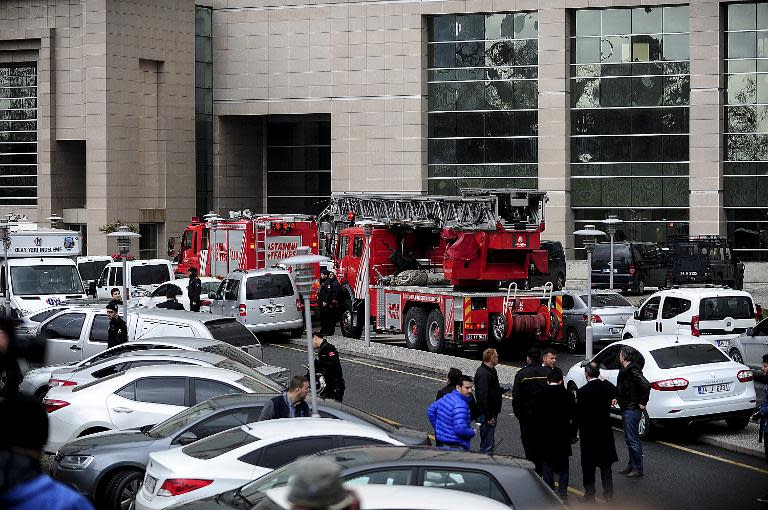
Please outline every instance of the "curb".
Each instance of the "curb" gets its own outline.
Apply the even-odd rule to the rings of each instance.
[[[459,368],[464,373],[473,375],[481,361],[448,355],[431,353],[426,351],[418,351],[398,346],[385,344],[372,341],[370,347],[366,347],[363,340],[350,339],[340,336],[330,336],[326,338],[343,354],[349,354],[386,363],[393,363],[401,366],[430,372],[435,374],[439,377],[445,375],[450,367]],[[755,457],[761,458],[765,455],[762,450],[745,446],[710,435],[701,434],[696,438],[699,442],[726,450]],[[513,384],[514,376],[519,369],[508,365],[497,365],[500,384]],[[306,346],[306,339],[289,339],[290,344]]]

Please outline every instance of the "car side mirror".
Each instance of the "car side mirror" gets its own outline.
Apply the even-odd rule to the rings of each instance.
[[[190,431],[186,431],[176,438],[175,443],[181,445],[187,445],[193,443],[199,439],[196,434]]]
[[[754,328],[750,327],[746,329],[746,336],[751,336],[749,337],[755,336]]]
[[[635,310],[634,313],[634,319],[636,320],[640,320],[640,312],[639,310]]]
[[[588,359],[586,359],[580,362],[580,366],[581,368],[585,368],[590,362],[590,360]]]

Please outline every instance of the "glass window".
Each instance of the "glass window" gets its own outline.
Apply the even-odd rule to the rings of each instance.
[[[649,321],[656,320],[658,314],[658,310],[660,305],[661,297],[654,297],[650,299],[640,308],[639,315],[641,321]]]
[[[45,337],[50,339],[79,340],[84,324],[85,318],[85,314],[79,313],[66,313],[56,317],[47,323],[43,328]]]
[[[212,337],[216,340],[237,346],[258,344],[258,340],[254,336],[243,324],[234,319],[218,319],[205,322],[206,329],[211,333]],[[243,363],[251,367],[252,363]]]
[[[219,292],[222,296],[222,300],[234,301],[239,299],[239,293],[240,279],[225,279],[222,283]]]
[[[115,394],[124,398],[131,400],[136,400],[135,389],[135,382],[133,382],[115,392]]]
[[[391,468],[389,469],[374,470],[359,474],[345,480],[345,484],[353,486],[374,484],[377,485],[401,485],[405,486],[410,485],[414,470],[406,468]]]
[[[90,342],[104,343],[108,343],[108,338],[109,318],[105,315],[98,314],[94,316],[89,336]]]
[[[217,404],[210,402],[203,402],[186,409],[153,427],[149,432],[150,437],[159,438],[167,437],[181,430],[199,418],[208,415],[216,408]]]
[[[154,285],[169,281],[171,278],[171,272],[166,264],[154,264],[152,265],[135,265],[130,268],[131,282],[131,286],[150,285]]]
[[[259,300],[264,299],[286,297],[294,295],[294,288],[290,277],[286,274],[263,274],[249,277],[246,282],[246,300]]]
[[[139,253],[140,259],[153,259],[158,258],[158,224],[154,223],[143,223],[139,225],[139,233],[141,236],[139,240]],[[132,270],[132,281],[133,279],[133,270],[137,269],[133,267]],[[152,282],[156,284],[160,282]]]
[[[669,296],[666,296],[664,300],[662,311],[662,319],[671,319],[689,310],[691,306],[691,301],[686,299]]]
[[[191,427],[188,431],[194,434],[197,438],[201,439],[230,429],[258,421],[263,406],[260,406],[251,408],[228,410],[204,420],[197,424]]]
[[[225,383],[204,379],[198,379],[193,379],[194,387],[194,402],[199,403],[214,397],[222,395],[235,394],[242,393],[242,390]]]
[[[668,369],[681,367],[726,362],[731,360],[718,348],[712,344],[702,344],[686,345],[683,344],[650,351],[660,369]]]
[[[744,296],[730,296],[726,297],[713,297],[703,298],[699,305],[699,316],[701,321],[722,320],[728,317],[735,319],[750,319],[755,317],[754,310],[751,298]]]
[[[613,345],[604,349],[592,360],[597,363],[602,369],[609,370],[618,370],[620,365],[619,360],[619,353],[621,349],[622,345]]]
[[[728,18],[727,26],[729,30],[754,30],[756,27],[756,22],[757,18],[756,13],[756,3],[735,3],[728,5],[727,20]]]
[[[301,457],[333,448],[335,445],[334,437],[322,437],[299,438],[292,440],[267,446],[256,452],[251,453],[237,459],[249,464],[274,469],[289,463]]]
[[[233,450],[255,442],[259,440],[259,438],[242,429],[245,427],[237,427],[202,439],[182,448],[183,453],[197,459],[206,460],[214,458]]]
[[[607,308],[612,307],[624,307],[633,306],[632,304],[619,294],[592,293],[592,307],[603,307]],[[580,298],[585,304],[587,301],[587,295],[581,295]]]
[[[497,483],[488,473],[452,469],[450,470],[427,468],[424,472],[422,485],[426,487],[433,487],[458,490],[465,492],[473,493],[506,503],[508,503]]]
[[[52,308],[41,312],[40,312],[29,317],[29,320],[34,322],[41,323],[53,315],[61,311],[61,308]]]
[[[66,294],[84,294],[83,286],[76,265],[43,265],[10,267],[12,291],[18,296],[33,295]]]
[[[140,379],[136,381],[136,400],[140,402],[152,403],[179,406],[185,406],[185,398],[186,378],[182,377],[150,377]]]

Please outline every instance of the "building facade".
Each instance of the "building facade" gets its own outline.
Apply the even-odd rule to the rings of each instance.
[[[246,209],[274,212],[318,212],[332,191],[387,191],[453,194],[466,187],[521,187],[548,190],[547,236],[580,251],[572,231],[615,214],[624,221],[618,238],[659,241],[676,234],[728,234],[744,259],[768,260],[768,17],[768,2],[613,0],[381,0],[292,3],[273,0],[211,0],[160,2],[119,0],[14,0],[0,6],[0,78],[5,80],[2,157],[14,166],[0,166],[2,207],[28,208],[41,218],[62,210],[66,223],[85,224],[91,237],[116,216],[139,225],[160,244],[166,235],[176,235],[192,213]],[[89,74],[106,67],[105,90],[89,94]],[[89,23],[104,29],[95,37]],[[83,33],[65,42],[67,33]]]

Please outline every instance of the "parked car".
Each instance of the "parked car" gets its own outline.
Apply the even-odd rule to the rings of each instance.
[[[335,447],[366,445],[402,445],[381,430],[370,426],[338,420],[330,420],[319,418],[288,418],[247,424],[205,438],[180,448],[151,453],[142,487],[136,497],[136,510],[160,509],[236,488],[300,457]]]
[[[622,338],[634,338],[658,335],[688,335],[708,340],[728,354],[731,340],[757,324],[755,308],[750,293],[721,287],[706,287],[676,288],[660,291],[650,296],[627,322],[622,334]]]
[[[70,442],[60,447],[51,467],[53,477],[92,499],[99,508],[107,510],[121,510],[121,503],[134,501],[137,485],[142,481],[150,453],[184,445],[242,424],[258,421],[264,405],[273,394],[241,394],[214,397],[185,410],[152,427],[123,431],[114,431],[87,436]],[[319,399],[318,410],[322,417],[340,419],[379,428],[393,438],[407,444],[431,444],[426,432],[391,425],[376,417],[353,407],[333,401]],[[77,458],[89,457],[88,466],[84,468],[76,463]]]
[[[681,422],[726,420],[727,424],[734,429],[743,429],[747,425],[756,405],[756,397],[752,371],[745,366],[730,359],[719,349],[704,339],[671,335],[659,335],[637,339],[622,340],[606,347],[590,360],[586,360],[571,367],[565,379],[566,386],[571,392],[587,383],[583,369],[587,362],[594,361],[600,366],[602,377],[616,384],[620,366],[618,359],[622,346],[630,346],[637,350],[642,357],[640,364],[644,375],[651,384],[650,398],[639,425],[640,436],[645,439],[651,436],[656,425]],[[613,408],[614,414],[619,414],[618,408]]]
[[[747,328],[745,332],[730,341],[729,351],[729,355],[735,362],[744,364],[756,371],[760,371],[762,364],[762,356],[768,353],[768,319],[763,319],[753,328]]]
[[[128,260],[126,264],[128,274],[127,285],[131,297],[138,297],[147,291],[153,291],[163,283],[174,280],[173,266],[170,261],[163,259],[151,259],[147,260]],[[112,262],[105,267],[95,285],[95,295],[100,298],[111,298],[111,289],[117,287],[122,289],[123,281],[123,262]]]
[[[305,323],[299,305],[301,301],[290,273],[286,270],[273,268],[260,270],[234,270],[221,283],[217,292],[212,296],[213,300],[210,306],[211,312],[236,318],[253,332],[267,332],[290,331],[294,337],[300,335]]]
[[[638,294],[643,294],[646,286],[655,287],[663,287],[666,283],[667,273],[666,258],[660,247],[654,243],[642,242],[615,242],[613,251],[614,257],[614,287]],[[611,243],[597,243],[594,248],[592,256],[592,286],[596,288],[608,288],[610,283],[610,271]]]
[[[51,388],[70,387],[86,384],[98,379],[123,371],[143,366],[180,365],[189,365],[224,368],[249,376],[276,391],[282,391],[284,387],[252,368],[221,354],[196,350],[164,349],[151,349],[122,354],[85,367],[79,367],[74,369],[54,370],[47,385]]]
[[[743,289],[744,269],[744,264],[734,255],[732,246],[724,236],[693,236],[675,237],[668,239],[667,244],[669,250],[667,258],[667,277],[666,288],[678,284],[694,283],[703,284],[710,283],[727,285],[732,288],[739,290]]]
[[[187,288],[189,284],[189,278],[181,278],[173,281],[162,284],[153,291],[138,299],[137,306],[142,307],[152,308],[165,301],[169,290],[175,289],[177,295],[176,300],[183,305],[186,311],[190,309],[190,303]],[[202,285],[200,312],[206,313],[210,311],[210,300],[209,295],[216,292],[222,281],[216,278],[204,276],[200,278]]]
[[[471,509],[494,510],[508,510],[508,506],[485,497],[474,494],[448,489],[428,487],[412,487],[377,485],[362,486],[349,485],[359,499],[361,510],[466,510]],[[288,486],[269,490],[267,496],[274,508],[290,510],[293,506],[288,500]]]
[[[216,339],[238,347],[251,354],[261,356],[261,345],[254,335],[233,318],[193,312],[159,309],[139,309],[131,308],[126,312],[121,314],[128,326],[128,339],[159,337],[180,337],[184,336]],[[86,306],[75,306],[62,310],[45,320],[36,331],[36,335],[40,335],[45,339],[47,347],[44,365],[75,362],[103,351],[107,346],[107,334],[109,321],[104,305],[90,305]]]
[[[253,368],[263,375],[269,377],[282,386],[287,386],[289,371],[285,368],[272,366],[232,345],[217,340],[191,337],[163,337],[130,341],[103,351],[83,360],[73,363],[66,363],[37,368],[27,372],[20,386],[19,393],[41,400],[48,390],[48,383],[53,373],[62,374],[83,367],[92,366],[112,357],[125,353],[130,353],[153,349],[166,349],[197,350],[219,354]]]
[[[187,408],[214,396],[233,393],[279,393],[270,386],[237,372],[218,368],[183,365],[166,365],[138,367],[71,388],[61,387],[53,388],[43,402],[49,416],[49,436],[44,451],[54,453],[61,445],[78,437],[109,430],[133,429],[155,424]]]
[[[559,505],[560,501],[551,489],[536,475],[533,464],[526,460],[500,455],[489,455],[471,452],[443,451],[419,447],[407,447],[362,446],[330,450],[316,454],[331,458],[342,467],[341,477],[347,485],[356,488],[367,485],[418,486],[445,488],[472,493],[492,499],[514,508],[545,508]],[[240,488],[202,499],[190,505],[188,510],[229,510],[240,507],[235,502],[245,500],[249,507],[258,505],[272,489],[285,486],[295,471],[297,465],[305,459],[300,459],[273,471]]]
[[[542,286],[549,282],[553,283],[553,288],[557,291],[562,290],[565,286],[567,275],[567,267],[564,249],[561,242],[557,241],[542,240],[540,248],[548,251],[548,273],[540,273],[535,269],[535,265],[531,264],[529,273],[528,286],[530,288],[538,286]]]
[[[597,344],[602,343],[609,343],[621,339],[622,330],[628,319],[633,316],[637,308],[618,293],[611,291],[600,291],[592,290],[592,299],[593,342]],[[563,340],[570,352],[584,352],[588,311],[586,290],[564,290],[553,295],[562,297]]]
[[[105,267],[113,261],[112,256],[81,256],[77,257],[77,265],[84,287],[89,295],[95,296],[95,287],[94,282],[98,281]]]

